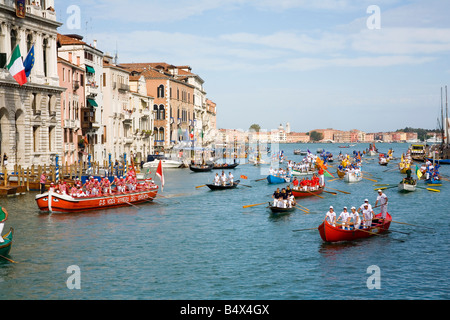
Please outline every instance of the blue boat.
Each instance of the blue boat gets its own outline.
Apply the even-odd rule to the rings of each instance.
[[[427,159],[431,162],[435,161],[434,162],[440,165],[450,165],[450,159],[436,159],[429,158]]]
[[[267,178],[269,184],[280,184],[285,183],[287,182],[285,178],[282,178],[271,175],[270,174]]]

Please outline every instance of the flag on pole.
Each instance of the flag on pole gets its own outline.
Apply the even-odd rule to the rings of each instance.
[[[27,83],[27,80],[25,70],[22,59],[19,46],[17,45],[13,52],[9,63],[7,66],[7,68],[11,74],[18,83],[21,86]]]
[[[33,45],[30,50],[24,62],[24,66],[27,79],[29,77],[32,69],[33,69],[35,62],[35,56],[34,45]]]
[[[334,176],[326,169],[324,169],[324,176],[326,176],[330,178],[334,178]]]
[[[162,161],[160,160],[156,173],[156,174],[161,180],[161,191],[163,191],[164,185],[164,176],[163,172]]]

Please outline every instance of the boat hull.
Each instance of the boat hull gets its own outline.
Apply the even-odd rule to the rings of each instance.
[[[362,180],[362,176],[360,174],[359,176],[353,173],[349,173],[347,172],[344,177],[344,181],[350,183],[360,182]]]
[[[196,172],[209,172],[213,170],[213,165],[202,166],[190,165],[189,167],[191,171]]]
[[[304,191],[296,190],[292,189],[292,193],[296,199],[297,198],[309,197],[322,194],[324,190],[324,188],[319,188],[318,190],[312,191]]]
[[[214,170],[229,170],[234,169],[240,165],[238,164],[227,164],[223,165],[219,164],[215,164],[213,167]]]
[[[114,194],[107,196],[93,197],[73,198],[67,195],[63,195],[50,191],[44,194],[36,196],[36,201],[40,210],[44,212],[57,212],[68,213],[85,211],[98,210],[120,207],[138,204],[151,201],[155,198],[158,192],[158,185],[150,189],[140,190],[133,192],[127,192],[118,194]]]
[[[412,192],[416,191],[416,184],[414,185],[409,184],[405,183],[400,183],[398,186],[398,190],[401,192]]]
[[[207,184],[207,186],[210,190],[214,191],[223,190],[236,189],[240,182],[240,180],[236,180],[233,185],[228,185],[222,186],[224,185]]]
[[[373,224],[371,228],[367,229],[349,230],[344,230],[339,227],[335,227],[326,222],[320,225],[318,229],[321,237],[324,242],[334,242],[351,241],[368,238],[373,236],[376,234],[381,234],[387,232],[389,228],[392,221],[392,218],[388,213],[386,219],[383,223]],[[374,218],[377,219],[381,218],[381,213]]]
[[[12,227],[9,232],[3,236],[3,238],[5,242],[0,244],[0,255],[3,256],[7,256],[10,252],[12,246],[12,242],[13,238],[14,230]]]
[[[286,215],[292,213],[295,209],[295,207],[288,208],[284,208],[274,207],[271,205],[269,205],[270,210],[272,215],[277,216]]]
[[[427,159],[431,162],[435,161],[434,162],[440,165],[450,165],[450,159],[438,159],[429,158]]]
[[[174,160],[161,160],[163,168],[166,169],[174,169],[183,167],[183,162]],[[143,165],[143,168],[156,168],[159,166],[160,160],[153,160],[155,161],[148,162]]]
[[[287,180],[284,178],[277,177],[272,175],[269,175],[267,178],[269,184],[280,184],[287,183]]]

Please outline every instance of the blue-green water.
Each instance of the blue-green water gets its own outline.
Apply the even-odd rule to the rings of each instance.
[[[170,198],[160,199],[154,204],[78,214],[40,214],[34,200],[34,193],[16,198],[0,200],[11,214],[3,232],[15,227],[15,240],[10,256],[17,264],[0,261],[0,290],[3,299],[60,299],[233,300],[374,299],[450,299],[449,245],[449,182],[444,182],[440,193],[420,189],[411,194],[401,194],[395,189],[385,190],[389,198],[389,210],[395,221],[430,227],[435,230],[392,223],[389,235],[349,243],[324,244],[317,231],[292,232],[297,229],[317,228],[331,204],[339,214],[343,206],[360,206],[366,197],[373,205],[376,199],[375,182],[366,180],[353,184],[337,181],[329,183],[329,187],[350,192],[351,194],[323,194],[325,199],[314,197],[301,200],[300,204],[312,211],[307,215],[300,210],[281,218],[272,218],[266,206],[243,209],[244,205],[268,202],[276,186],[254,181],[262,178],[260,168],[249,165],[242,165],[234,172],[235,178],[245,174],[250,179],[241,182],[253,188],[241,186],[235,190],[211,192],[208,188],[194,188],[211,182],[215,173],[192,173],[188,170],[165,170],[166,183],[163,195]],[[396,170],[382,172],[395,166],[391,163],[387,168],[379,166],[376,160],[368,160],[363,169],[381,184],[397,184],[403,176]],[[319,147],[335,153],[366,149],[367,145],[360,144],[352,149],[338,149],[338,145],[287,145],[281,147],[290,158],[300,160],[300,156],[293,156],[293,149],[306,147],[315,152]],[[81,273],[81,290],[69,290],[66,283],[68,276],[67,267],[77,265]],[[379,266],[381,289],[370,290],[367,285],[369,266]],[[393,147],[398,158],[407,148],[407,144],[381,144],[377,147],[383,152]],[[450,177],[450,167],[442,167],[441,173]]]

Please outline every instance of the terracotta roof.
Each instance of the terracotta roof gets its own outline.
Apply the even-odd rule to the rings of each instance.
[[[57,36],[57,40],[59,41],[61,45],[88,45],[84,42],[76,38],[65,35],[59,34]]]

